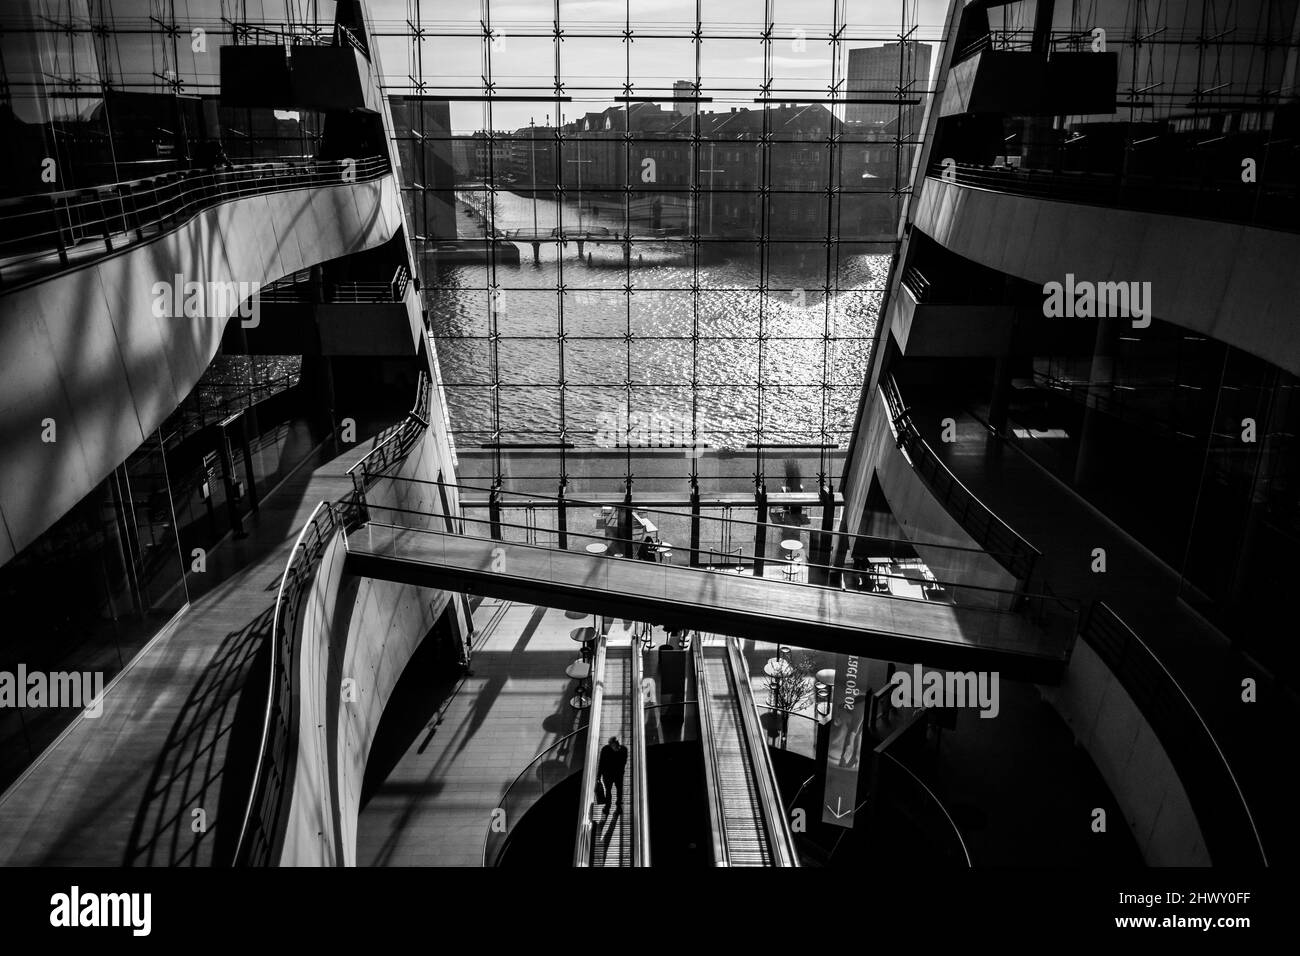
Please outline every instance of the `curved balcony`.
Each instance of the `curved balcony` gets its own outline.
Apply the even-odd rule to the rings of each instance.
[[[368,160],[266,165],[119,184],[87,194],[55,194],[7,202],[0,207],[6,237],[0,245],[0,277],[8,286],[0,297],[0,347],[11,360],[0,386],[0,405],[9,410],[0,463],[0,564],[10,559],[89,492],[163,422],[195,387],[219,347],[226,324],[261,285],[316,263],[382,244],[402,228],[400,199],[386,158]],[[245,308],[244,324],[258,321],[257,311]],[[194,285],[207,294],[192,298]]]
[[[431,389],[428,379],[422,375],[414,408],[401,423],[349,472],[358,491],[336,502],[321,502],[299,535],[283,572],[275,604],[270,639],[272,648],[264,708],[263,729],[253,779],[234,854],[236,866],[276,866],[284,843],[297,760],[301,697],[298,675],[301,664],[302,619],[318,570],[333,546],[341,543],[341,536],[364,521],[361,491],[408,457],[427,427]]]
[[[1003,172],[961,173],[955,183],[933,174],[926,177],[914,205],[913,226],[954,253],[999,272],[1039,284],[1066,281],[1064,262],[1075,277],[1092,282],[1150,283],[1150,315],[1242,349],[1295,374],[1300,374],[1300,323],[1294,322],[1294,303],[1300,300],[1300,273],[1292,267],[1300,257],[1300,234],[1243,222],[1223,222],[1201,217],[1201,212],[1215,210],[1214,193],[1198,193],[1195,201],[1182,207],[1196,216],[1171,214],[1169,209],[1122,207],[1109,186],[1064,174],[1056,181],[1035,173]],[[1260,194],[1251,210],[1288,209]],[[1148,195],[1153,206],[1165,201]]]
[[[1126,774],[1124,764],[1146,744],[1139,737],[1129,751],[1102,746],[1109,734],[1091,747],[1114,792],[1122,796],[1136,789],[1164,787],[1163,792],[1125,802],[1148,832],[1175,834],[1182,825],[1185,858],[1152,862],[1193,863],[1195,848],[1204,845],[1214,866],[1267,866],[1267,857],[1256,821],[1241,786],[1218,740],[1181,685],[1142,639],[1103,601],[1093,605],[1079,635],[1111,674],[1138,713],[1136,724],[1141,736],[1154,737],[1154,745],[1148,744],[1144,778],[1138,785]],[[1075,678],[1070,693],[1086,699],[1105,693],[1105,682]],[[1076,712],[1085,713],[1095,708],[1075,707]]]

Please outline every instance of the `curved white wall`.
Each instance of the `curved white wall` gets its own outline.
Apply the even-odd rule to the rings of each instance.
[[[1070,727],[1078,743],[1086,749],[1120,807],[1147,866],[1210,866],[1211,860],[1189,798],[1162,744],[1129,694],[1093,649],[1081,640],[1073,650],[1065,679],[1059,687],[1041,689],[1043,694]]]
[[[407,663],[443,613],[453,614],[453,631],[462,636],[468,629],[461,602],[450,592],[345,575],[343,540],[339,533],[320,562],[300,622],[298,745],[293,787],[280,865],[355,866],[356,830],[365,766],[386,705]],[[432,482],[442,468],[451,481],[447,443],[439,425],[433,423],[398,469],[397,475]],[[428,512],[442,511],[436,486],[381,479],[367,492],[367,501]],[[353,681],[355,701],[342,701],[342,681]],[[434,423],[442,422],[440,403],[435,394],[430,407]],[[375,520],[392,520],[392,516],[375,510]]]
[[[144,245],[0,296],[0,354],[5,355],[5,374],[0,380],[0,565],[9,560],[87,494],[148,437],[191,391],[217,351],[228,316],[213,319],[155,318],[153,284],[182,275],[186,281],[267,283],[314,264],[382,244],[402,226],[402,212],[394,178],[390,175],[374,181],[273,193],[234,200],[200,213],[180,228]],[[56,422],[56,442],[42,441],[42,421]]]
[[[1065,280],[1060,263],[1067,263],[1077,280],[1150,282],[1155,317],[1231,344],[1295,374],[1300,374],[1300,268],[1300,234],[1230,223],[1047,200],[968,187],[927,176],[913,210],[913,225],[955,253],[996,270],[1037,283]]]

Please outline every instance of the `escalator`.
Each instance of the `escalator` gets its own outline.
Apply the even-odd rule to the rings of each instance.
[[[598,749],[612,736],[616,736],[624,745],[630,747],[631,713],[631,647],[627,645],[606,646],[604,663],[603,692],[599,725],[599,738],[589,738],[589,745]],[[620,812],[605,817],[603,824],[593,840],[591,851],[591,866],[613,867],[632,866],[632,844],[631,821],[634,814],[630,807],[626,778],[620,796]]]
[[[592,695],[580,803],[580,813],[574,857],[574,866],[628,867],[649,865],[648,817],[645,778],[645,713],[640,691],[641,655],[639,644],[611,644],[605,634],[597,639],[592,671]],[[610,737],[617,737],[629,751],[617,811],[612,799],[608,815],[595,798],[599,752]]]
[[[798,866],[798,859],[763,736],[746,669],[735,639],[727,638],[721,643],[706,644],[702,639],[694,642],[694,653],[699,692],[699,709],[714,850],[714,863],[720,866]]]

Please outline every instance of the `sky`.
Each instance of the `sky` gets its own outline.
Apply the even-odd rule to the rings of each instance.
[[[561,122],[613,105],[631,76],[634,96],[670,96],[674,80],[694,80],[697,54],[688,33],[694,26],[696,0],[575,0],[559,0],[561,23],[566,35],[561,47],[561,73],[572,102],[561,105]],[[699,72],[703,95],[714,99],[701,108],[727,111],[733,106],[752,106],[763,78],[763,0],[703,0]],[[555,72],[554,0],[501,0],[491,5],[492,29],[499,35],[491,49],[492,77],[497,96],[550,95]],[[832,59],[829,38],[836,0],[773,0],[774,41],[772,45],[773,95],[824,97],[831,81]],[[435,3],[423,0],[419,12],[426,37],[420,44],[423,63],[419,68],[431,91],[460,96],[481,94],[484,64],[479,2]],[[416,66],[407,23],[408,0],[374,0],[370,7],[384,73],[393,93],[409,91]],[[902,0],[842,0],[847,25],[842,50],[896,40],[902,19]],[[491,128],[510,129],[555,121],[555,102],[498,102],[492,105]],[[907,0],[919,39],[938,40],[946,16],[947,0]],[[465,134],[490,125],[482,103],[452,102],[452,130]],[[633,40],[626,45],[620,37],[630,11]]]

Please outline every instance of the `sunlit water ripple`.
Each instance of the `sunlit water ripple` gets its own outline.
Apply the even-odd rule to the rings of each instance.
[[[528,243],[521,243],[521,263],[496,265],[496,358],[501,384],[494,407],[490,318],[490,269],[484,264],[439,266],[428,297],[453,427],[468,444],[489,441],[499,414],[504,442],[555,442],[564,420],[567,440],[578,446],[596,444],[612,421],[654,423],[655,433],[689,435],[692,419],[702,441],[733,448],[752,441],[792,444],[847,441],[867,366],[889,255],[851,254],[841,245],[838,271],[821,244],[773,247],[768,270],[768,293],[759,292],[758,249],[737,246],[700,264],[694,309],[691,288],[695,273],[687,242],[637,242],[627,269],[618,242],[587,243],[582,259],[571,242],[558,262],[556,244],[543,244],[537,265]],[[498,196],[497,229],[533,228],[533,199],[504,192]],[[624,228],[607,201],[595,216],[584,203],[583,227]],[[537,223],[546,234],[556,225],[557,203],[537,200]],[[461,236],[474,234],[479,218],[458,202]],[[557,286],[564,285],[563,397]],[[565,230],[577,231],[576,205],[565,203]],[[830,342],[825,288],[827,272],[839,285],[830,295]]]

